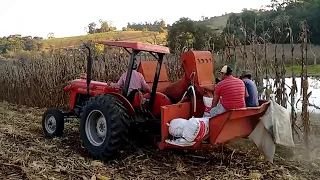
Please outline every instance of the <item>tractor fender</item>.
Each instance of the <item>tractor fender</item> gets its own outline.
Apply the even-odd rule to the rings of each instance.
[[[116,97],[122,102],[123,102],[124,107],[127,109],[129,115],[135,115],[135,111],[133,107],[127,99],[122,95],[118,93],[113,92],[109,92],[104,94],[110,94]]]

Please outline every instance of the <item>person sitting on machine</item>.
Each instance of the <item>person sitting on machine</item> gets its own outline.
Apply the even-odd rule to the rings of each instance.
[[[240,79],[242,79],[245,85],[246,89],[246,91],[247,95],[245,100],[247,108],[248,107],[258,107],[259,105],[258,99],[258,95],[257,88],[255,84],[251,79],[251,73],[248,71],[243,71],[241,76]]]
[[[137,71],[138,66],[137,65],[136,60],[135,58],[134,63],[131,78],[130,85],[129,83],[128,96],[132,90],[137,89],[142,91],[146,93],[150,93],[151,91],[150,87],[149,87],[141,73]],[[127,72],[126,72],[122,74],[117,83],[112,83],[109,79],[107,83],[110,87],[115,88],[119,88],[119,89],[123,88],[126,80]]]
[[[213,117],[232,109],[244,108],[246,107],[245,102],[245,86],[243,81],[239,79],[232,76],[232,70],[229,66],[225,65],[220,71],[221,80],[222,81],[217,84],[215,88],[213,100],[212,105],[213,108],[210,111],[210,117]]]

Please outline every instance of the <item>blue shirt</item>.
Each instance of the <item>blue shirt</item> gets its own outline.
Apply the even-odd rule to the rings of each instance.
[[[258,94],[256,85],[255,84],[252,80],[248,79],[243,79],[245,86],[248,92],[249,96],[245,98],[246,106],[249,107],[255,107],[259,106],[258,98]]]

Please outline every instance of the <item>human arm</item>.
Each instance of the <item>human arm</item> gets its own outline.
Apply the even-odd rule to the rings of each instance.
[[[140,74],[140,79],[142,90],[149,93],[151,92],[151,90],[147,83],[146,82],[142,74]]]
[[[212,107],[215,107],[218,103],[221,95],[220,92],[220,86],[219,86],[221,84],[218,84],[218,85],[217,84],[215,88],[214,95],[212,105]]]
[[[246,86],[245,89],[245,97],[249,97],[249,96]]]
[[[124,73],[119,79],[117,83],[108,82],[108,85],[113,88],[119,88],[119,89],[123,87],[124,85],[124,81],[125,83],[124,79],[126,74]]]

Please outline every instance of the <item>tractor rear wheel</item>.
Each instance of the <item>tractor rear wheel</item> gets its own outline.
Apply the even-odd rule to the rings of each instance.
[[[45,136],[48,138],[60,137],[63,135],[64,127],[64,117],[62,112],[58,109],[47,109],[43,115],[42,120],[42,127],[44,131]]]
[[[128,132],[130,125],[131,120],[128,115],[126,108],[123,106],[121,101],[115,97],[111,95],[98,95],[100,96],[91,97],[88,101],[84,107],[81,115],[80,130],[80,136],[86,149],[91,157],[95,159],[101,159],[103,160],[111,158],[119,152],[125,143],[128,138]]]

